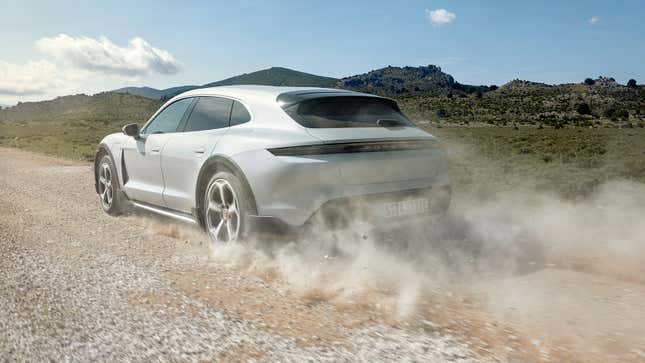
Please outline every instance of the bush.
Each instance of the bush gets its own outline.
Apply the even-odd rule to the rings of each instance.
[[[586,78],[584,81],[585,84],[590,86],[595,84],[595,81],[594,80],[590,78]]]
[[[437,118],[444,118],[448,116],[448,112],[443,108],[441,108],[436,111]]]
[[[628,119],[629,117],[629,112],[623,108],[615,113],[615,117],[622,119]]]
[[[627,87],[634,88],[638,87],[637,86],[636,80],[634,79],[630,79],[627,83]]]
[[[604,117],[610,118],[614,117],[615,113],[616,113],[616,109],[613,107],[611,107],[607,109],[603,112]]]
[[[577,105],[576,108],[577,113],[581,115],[589,115],[591,114],[591,110],[590,106],[586,103],[585,104],[584,102]]]

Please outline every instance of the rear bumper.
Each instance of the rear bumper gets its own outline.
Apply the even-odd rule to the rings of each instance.
[[[277,157],[265,150],[236,154],[235,161],[245,174],[253,193],[257,207],[258,216],[276,219],[289,226],[299,226],[304,224],[314,216],[322,214],[326,218],[337,214],[344,214],[353,219],[377,220],[376,209],[385,202],[417,198],[422,194],[429,198],[431,210],[445,209],[449,203],[450,185],[443,153],[438,149],[436,154],[423,160],[433,166],[426,174],[407,180],[378,182],[378,168],[368,170],[359,165],[355,168],[362,175],[369,171],[370,175],[365,175],[366,183],[360,183],[357,175],[347,175],[348,166],[345,160],[339,160],[339,156],[328,157],[323,155],[301,157],[291,156]],[[339,213],[340,209],[347,212]]]
[[[433,188],[387,193],[335,199],[324,204],[315,212],[309,218],[304,224],[315,226],[324,226],[332,230],[346,228],[353,222],[359,222],[363,225],[371,226],[377,228],[395,228],[408,226],[415,229],[418,224],[424,225],[446,214],[450,205],[451,195],[451,188],[447,186]],[[378,210],[379,206],[390,201],[398,201],[426,196],[430,201],[427,213],[407,216],[386,217]],[[287,231],[297,232],[301,226],[286,223],[284,219],[272,216],[257,216],[251,216],[252,229],[259,231],[279,231],[283,233]]]
[[[428,188],[405,190],[393,192],[347,197],[331,200],[324,204],[314,213],[310,219],[333,228],[346,226],[355,220],[376,226],[398,224],[403,221],[412,220],[423,220],[433,216],[445,214],[450,205],[451,197],[451,189],[449,185],[442,185]],[[417,201],[421,199],[424,203],[422,212],[409,215],[400,215],[389,210],[387,206],[395,205],[406,201]]]

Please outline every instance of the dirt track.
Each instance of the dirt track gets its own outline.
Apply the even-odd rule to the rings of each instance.
[[[550,268],[524,276],[480,283],[462,294],[457,286],[454,291],[433,291],[422,297],[416,314],[400,319],[372,304],[388,294],[382,291],[363,301],[337,301],[317,291],[297,292],[273,270],[231,267],[214,258],[199,232],[170,222],[137,215],[115,218],[104,215],[94,192],[90,166],[0,147],[0,325],[0,360],[101,360],[215,360],[236,361],[261,360],[302,361],[306,360],[472,362],[489,361],[645,361],[645,285],[592,274]],[[515,294],[489,294],[501,286],[512,289]]]

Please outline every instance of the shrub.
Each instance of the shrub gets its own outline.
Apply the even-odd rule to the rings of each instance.
[[[444,118],[448,116],[448,112],[443,108],[441,108],[436,111],[436,113],[437,117],[442,118]]]
[[[577,105],[576,108],[577,113],[581,115],[589,115],[591,114],[591,110],[590,106],[586,103],[585,104],[584,102]]]
[[[594,80],[590,78],[586,78],[584,81],[585,84],[590,86],[595,84],[595,81]]]
[[[630,79],[627,83],[627,87],[634,88],[638,87],[637,86],[636,80],[634,79]]]
[[[629,112],[623,108],[615,113],[615,117],[622,119],[628,119],[629,117]]]

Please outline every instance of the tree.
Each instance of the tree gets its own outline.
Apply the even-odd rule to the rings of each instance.
[[[494,91],[498,89],[499,87],[496,85],[492,85],[489,87],[489,91]]]
[[[608,118],[613,118],[616,113],[616,109],[615,107],[611,107],[607,109],[603,112],[603,115]]]
[[[595,81],[594,80],[590,78],[586,78],[584,81],[585,84],[590,86],[595,84]]]
[[[586,103],[585,104],[584,102],[577,105],[576,110],[580,115],[589,115],[591,114],[591,110],[590,106]]]
[[[615,113],[618,118],[626,120],[629,119],[629,113],[627,110],[623,109],[620,110]]]
[[[637,83],[635,79],[630,79],[627,83],[627,87],[631,88],[635,88],[637,87]]]

